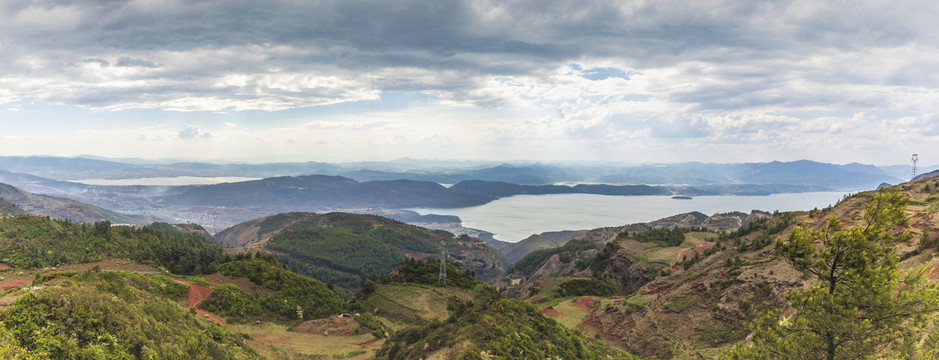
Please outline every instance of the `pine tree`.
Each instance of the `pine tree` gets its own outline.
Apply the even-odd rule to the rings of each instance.
[[[899,191],[881,190],[867,206],[863,219],[850,229],[833,217],[819,230],[811,231],[804,226],[796,228],[787,241],[777,240],[776,251],[797,269],[813,276],[817,280],[814,287],[794,291],[786,297],[795,313],[786,317],[780,308],[764,312],[747,341],[737,345],[728,355],[736,359],[868,359],[891,350],[891,344],[911,343],[930,315],[937,310],[939,295],[936,286],[926,283],[924,265],[901,273],[894,243],[912,238],[908,229],[903,231],[897,229],[906,228],[908,220],[905,214],[906,200]]]

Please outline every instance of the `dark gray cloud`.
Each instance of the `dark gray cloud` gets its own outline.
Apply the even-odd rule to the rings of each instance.
[[[155,62],[143,59],[134,58],[123,56],[118,59],[114,66],[119,67],[133,67],[137,66],[149,68],[157,68],[158,66]],[[106,62],[103,66],[107,66]]]
[[[7,99],[36,99],[99,108],[159,108],[175,110],[282,109],[376,99],[383,93],[418,92],[485,108],[500,108],[522,102],[543,107],[552,114],[566,104],[578,111],[564,110],[568,121],[613,117],[623,107],[601,114],[588,108],[611,105],[560,98],[557,70],[569,68],[598,85],[579,85],[587,96],[627,98],[598,83],[641,80],[642,87],[631,90],[637,97],[664,102],[682,112],[725,112],[752,109],[794,110],[827,107],[864,111],[895,108],[899,104],[890,87],[937,88],[938,72],[932,71],[939,63],[939,27],[932,17],[939,9],[935,1],[861,1],[845,5],[812,0],[600,1],[521,0],[429,1],[261,1],[9,0],[0,5],[0,86],[12,89]],[[709,132],[693,127],[678,132],[666,127],[648,128],[661,135],[701,136]],[[521,94],[499,79],[509,79],[520,88],[549,89]]]

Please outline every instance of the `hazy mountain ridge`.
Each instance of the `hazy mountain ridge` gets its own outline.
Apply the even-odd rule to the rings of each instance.
[[[0,197],[0,215],[24,215],[28,213],[14,203]]]
[[[526,185],[542,185],[562,183],[644,184],[655,185],[704,185],[744,183],[825,186],[836,188],[872,188],[882,182],[899,183],[897,166],[885,167],[892,175],[875,166],[854,163],[842,165],[803,160],[789,162],[747,163],[732,163],[728,164],[695,162],[685,163],[634,165],[587,165],[506,163],[495,165],[483,163],[403,159],[394,161],[349,163],[293,162],[258,164],[218,164],[187,162],[169,163],[129,163],[98,159],[81,158],[0,156],[0,169],[56,179],[125,178],[191,176],[210,177],[234,176],[263,178],[319,174],[344,176],[358,181],[389,180],[429,181],[447,184],[453,184],[466,180],[495,181]]]
[[[855,164],[841,165],[819,163],[810,161],[734,164],[691,163],[630,166],[472,163],[402,159],[397,161],[329,164],[315,162],[260,164],[144,163],[123,163],[97,159],[42,157],[0,157],[0,180],[37,193],[68,198],[123,213],[142,214],[179,223],[197,222],[214,232],[243,221],[274,214],[295,211],[340,211],[362,213],[381,213],[392,210],[420,207],[462,207],[478,205],[503,197],[524,194],[540,195],[569,193],[584,194],[623,195],[765,195],[777,193],[834,190],[847,186],[853,189],[871,189],[884,182],[897,183],[898,179],[887,176],[872,166]],[[44,178],[37,175],[65,178],[88,178],[92,177],[133,178],[152,176],[265,176],[272,174],[283,175],[245,182],[200,186],[94,186]],[[437,223],[429,219],[418,219],[413,222],[485,238],[485,232],[462,228],[457,222]],[[481,179],[475,177],[523,182],[549,182],[545,184],[521,184]],[[373,181],[336,175],[352,173],[366,178],[373,177],[383,179]],[[640,182],[678,184],[686,185],[633,185]],[[623,174],[635,176],[631,178],[612,178]],[[439,184],[445,182],[455,184],[449,188]]]
[[[23,210],[30,214],[41,215],[61,219],[66,219],[80,223],[92,223],[100,221],[110,221],[116,224],[126,224],[145,225],[151,223],[156,219],[151,217],[135,215],[127,215],[69,199],[31,193],[7,184],[0,183],[0,197],[16,205]]]

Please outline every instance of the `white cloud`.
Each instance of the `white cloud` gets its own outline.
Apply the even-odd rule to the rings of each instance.
[[[203,138],[205,139],[213,137],[209,132],[202,132],[199,126],[187,124],[178,132],[178,137],[181,139],[190,139]]]
[[[137,114],[135,109],[156,109],[173,119],[172,129],[186,123],[198,123],[212,132],[187,124],[178,131],[145,134],[145,140],[212,138],[212,143],[239,146],[234,137],[246,141],[245,129],[284,141],[274,131],[297,131],[313,141],[253,149],[257,152],[326,152],[321,143],[354,142],[357,154],[373,148],[374,154],[420,157],[420,144],[435,150],[443,146],[456,157],[493,156],[525,156],[525,147],[566,143],[566,152],[539,151],[526,156],[585,156],[622,151],[644,153],[673,152],[675,157],[705,156],[730,151],[761,156],[779,148],[779,157],[837,156],[827,149],[855,149],[856,153],[875,154],[888,143],[936,150],[926,139],[934,135],[939,93],[939,24],[933,18],[939,3],[925,0],[901,2],[861,1],[849,5],[815,1],[591,1],[578,3],[550,0],[448,2],[431,8],[421,1],[399,0],[394,6],[370,1],[314,2],[173,2],[117,0],[64,5],[50,1],[12,2],[0,6],[0,39],[0,104],[8,104],[8,114],[34,111],[23,103],[58,104],[97,111]],[[429,94],[423,101],[401,105],[387,99],[389,94]],[[451,146],[439,145],[440,139],[450,139]]]

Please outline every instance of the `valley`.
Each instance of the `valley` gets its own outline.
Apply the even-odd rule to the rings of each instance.
[[[0,2],[0,360],[908,360],[939,360],[939,75],[939,1],[707,1],[592,0],[588,1],[401,0],[305,1],[8,0]]]
[[[863,222],[865,206],[893,191],[904,198],[911,241],[894,243],[901,269],[926,266],[930,289],[935,288],[936,223],[939,219],[939,182],[931,177],[878,192],[781,194],[748,198],[783,209],[741,211],[683,212],[652,221],[534,234],[518,242],[503,242],[484,232],[465,228],[459,216],[403,210],[362,208],[385,216],[345,212],[277,211],[306,208],[295,200],[280,208],[271,205],[289,198],[280,191],[310,191],[314,200],[331,191],[337,204],[347,200],[338,189],[353,186],[363,207],[372,199],[393,202],[424,198],[439,202],[454,198],[434,195],[456,190],[429,183],[410,188],[410,182],[368,184],[337,177],[299,177],[229,184],[243,194],[213,207],[196,205],[234,192],[217,187],[80,186],[83,192],[101,195],[112,191],[205,214],[235,212],[244,204],[258,203],[242,216],[272,212],[214,232],[203,224],[152,222],[136,227],[108,221],[109,210],[7,186],[0,222],[0,337],[7,340],[0,353],[43,358],[66,356],[103,356],[196,353],[214,358],[339,359],[479,358],[487,356],[509,358],[719,359],[753,351],[746,339],[756,331],[751,325],[773,310],[792,311],[789,294],[811,287],[815,280],[788,263],[777,248],[801,228],[818,229],[832,216],[850,225]],[[669,209],[650,202],[696,207],[724,197],[697,195],[690,201],[673,200],[669,196],[609,197],[633,200],[632,206],[613,203],[606,207],[576,199],[614,218],[629,219],[615,210],[624,207]],[[585,194],[553,194],[500,197],[527,188],[476,183],[471,187],[452,186],[465,198],[495,197],[496,201],[557,196],[601,196]],[[518,205],[509,213],[538,208],[533,217],[578,212],[546,203]],[[939,329],[927,322],[909,328],[919,337],[939,336]],[[68,311],[73,305],[97,316],[99,325],[90,325]],[[931,342],[920,343],[905,352],[921,355],[939,351]],[[81,337],[66,324],[84,324],[97,334],[95,338]],[[478,237],[418,226],[413,223],[475,231]],[[23,181],[64,189],[65,185],[16,174]],[[175,320],[174,336],[155,324]],[[39,339],[27,335],[29,329],[48,328]],[[99,304],[117,309],[114,314],[102,314]],[[310,179],[311,189],[289,188]],[[778,205],[777,198],[794,205],[793,209]],[[887,344],[878,351],[900,351]]]
[[[27,192],[74,200],[120,213],[138,215],[134,218],[110,214],[81,221],[107,220],[117,223],[144,225],[155,220],[183,223],[198,223],[214,233],[239,223],[265,216],[297,211],[369,213],[388,216],[414,224],[432,226],[464,234],[487,237],[492,230],[479,225],[472,211],[483,206],[495,209],[533,196],[542,202],[514,206],[544,208],[549,199],[571,197],[584,200],[567,200],[571,205],[595,203],[594,215],[608,218],[602,224],[589,221],[575,228],[545,228],[540,226],[504,234],[500,239],[515,242],[535,233],[563,230],[576,230],[633,221],[644,221],[696,209],[706,212],[801,209],[827,205],[838,198],[809,199],[783,194],[838,193],[874,188],[881,183],[899,181],[875,167],[856,164],[840,165],[803,161],[754,164],[675,164],[668,166],[648,166],[586,169],[578,166],[532,165],[500,165],[492,167],[415,170],[402,169],[400,162],[368,164],[281,163],[267,164],[207,164],[203,163],[139,164],[92,159],[41,157],[0,157],[0,183],[9,184]],[[269,176],[264,179],[205,185],[143,185],[132,181],[147,176],[219,176],[236,180],[251,176]],[[418,218],[405,209],[416,209],[422,214],[460,214],[466,225]],[[537,215],[537,219],[553,223],[559,221],[550,217],[584,213],[577,208],[560,208]],[[92,185],[62,180],[90,177],[127,182],[123,185]],[[686,171],[719,171],[726,173],[725,177],[708,177],[691,180],[677,175]],[[691,205],[656,201],[677,193],[698,197]],[[466,174],[447,179],[413,174],[453,173],[461,171]],[[622,213],[626,208],[647,209],[643,216]],[[618,173],[636,174],[619,180],[608,177]],[[710,198],[706,203],[732,202],[721,206],[710,206],[700,202]],[[618,200],[639,203],[625,206],[612,204]],[[751,196],[768,196],[769,201],[746,199]],[[355,175],[382,173],[388,176],[364,177]],[[632,181],[643,183],[663,183],[659,185],[635,185]],[[585,219],[570,218],[573,226]],[[517,208],[505,210],[519,213]]]

